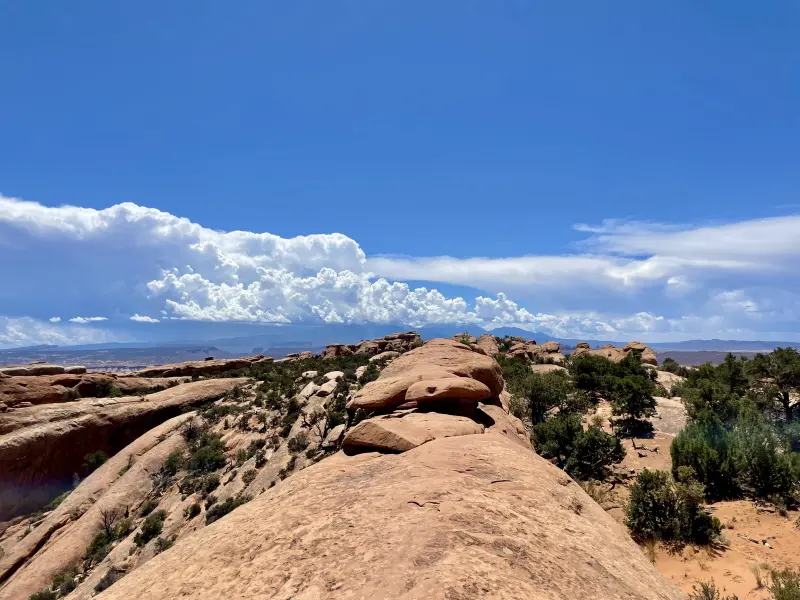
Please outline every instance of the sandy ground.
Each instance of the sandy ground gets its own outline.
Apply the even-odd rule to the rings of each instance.
[[[687,546],[679,550],[670,549],[660,545],[642,550],[654,563],[660,572],[685,592],[690,592],[699,581],[714,581],[724,595],[736,594],[741,600],[766,600],[771,597],[766,588],[757,588],[755,570],[761,570],[763,583],[767,583],[769,568],[783,569],[787,568],[800,569],[800,513],[792,511],[783,516],[771,506],[758,506],[751,500],[721,502],[711,505],[710,509],[723,525],[723,542],[712,548]],[[652,438],[624,440],[627,456],[617,470],[623,482],[600,496],[601,504],[621,524],[624,520],[629,486],[634,480],[635,474],[644,469],[672,469],[669,449],[672,439],[687,421],[680,398],[657,398],[659,416],[652,419],[655,430]],[[606,419],[610,416],[610,406],[602,402],[596,411]]]

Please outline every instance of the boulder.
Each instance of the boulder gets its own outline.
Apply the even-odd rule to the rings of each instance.
[[[399,356],[400,356],[400,352],[394,351],[385,351],[377,354],[369,359],[370,362],[386,361],[391,360]]]
[[[484,384],[474,379],[463,377],[446,377],[448,378],[426,379],[410,385],[405,395],[405,402],[416,402],[418,406],[426,406],[444,401],[455,401],[470,404],[475,404],[492,396],[489,388]]]
[[[401,416],[392,415],[372,418],[361,422],[345,434],[342,449],[348,454],[373,451],[394,453],[405,452],[432,440],[445,437],[480,434],[484,432],[483,426],[466,417],[434,413],[412,412]]]
[[[558,371],[566,373],[568,371],[565,367],[555,364],[531,364],[530,367],[533,372],[539,374],[543,374],[553,372],[558,372]]]
[[[102,600],[136,600],[293,598],[304,600],[373,598],[398,599],[527,599],[572,600],[581,598],[643,600],[682,600],[686,597],[660,574],[622,528],[565,473],[523,447],[500,435],[470,435],[433,440],[401,455],[363,454],[355,457],[338,454],[297,473],[210,526],[184,538],[102,592]]]
[[[326,373],[324,376],[328,381],[332,381],[337,380],[343,377],[344,376],[344,372],[340,371],[333,371]]]
[[[353,355],[354,351],[350,345],[342,344],[329,344],[323,353],[322,358],[332,358],[345,356],[349,356]]]
[[[648,346],[641,342],[635,341],[631,341],[624,346],[623,350],[626,354],[633,350],[637,350],[641,352],[642,362],[646,364],[657,365],[658,363],[656,355]]]
[[[433,339],[420,347],[410,351],[393,360],[381,373],[381,378],[398,375],[432,367],[444,370],[461,377],[470,377],[484,383],[489,389],[492,396],[496,396],[502,391],[504,384],[499,364],[493,359],[473,351],[468,346],[452,340],[442,339]]]
[[[451,339],[458,342],[462,343],[466,343],[468,345],[474,345],[478,342],[476,338],[470,334],[466,333],[461,333],[463,334],[458,334],[454,335]]]
[[[301,378],[306,379],[313,379],[317,377],[318,373],[318,371],[314,370],[308,370],[310,371],[306,371],[301,374]]]
[[[496,339],[494,335],[488,334],[483,334],[477,339],[476,345],[483,350],[486,355],[492,357],[499,353],[499,347]]]
[[[530,436],[522,422],[516,417],[507,412],[503,407],[490,404],[479,404],[478,417],[486,427],[486,433],[492,433],[504,436],[528,449],[532,449]]]
[[[558,342],[550,340],[552,341],[548,341],[541,345],[543,351],[549,354],[560,353],[560,346]]]
[[[64,374],[66,370],[65,366],[42,363],[37,364],[32,364],[24,366],[5,367],[0,369],[0,373],[7,375],[27,376],[50,375],[55,375]]]
[[[245,383],[247,379],[227,378],[188,383],[147,396],[108,398],[20,408],[0,414],[0,521],[37,509],[71,486],[74,472],[80,472],[84,455],[101,450],[111,456],[150,429],[192,407],[220,398],[235,386]]]
[[[354,397],[347,403],[347,408],[352,411],[359,409],[369,412],[380,411],[389,411],[405,403],[405,394],[409,387],[414,383],[427,379],[434,379],[458,376],[444,369],[433,367],[425,367],[406,373],[402,373],[392,377],[384,376],[386,368],[377,380],[368,383],[356,393]]]

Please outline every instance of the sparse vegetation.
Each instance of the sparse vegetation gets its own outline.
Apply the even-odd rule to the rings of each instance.
[[[721,529],[720,521],[701,510],[704,493],[702,485],[693,478],[690,470],[681,471],[684,479],[680,481],[674,481],[667,472],[644,469],[631,487],[626,519],[626,524],[629,528],[633,537],[641,541],[650,540],[658,540],[668,542],[693,542],[699,544],[709,544],[719,536]]]
[[[221,518],[243,504],[249,502],[252,498],[246,495],[241,495],[234,498],[228,498],[225,502],[213,505],[206,513],[206,524],[209,524]]]
[[[701,582],[693,586],[693,589],[689,596],[689,600],[738,600],[738,596],[730,595],[722,596],[720,592],[713,581]]]
[[[136,534],[133,541],[139,547],[143,546],[162,532],[164,519],[166,518],[166,512],[162,510],[158,510],[148,516],[142,524],[140,532]]]
[[[107,454],[101,450],[84,455],[83,466],[84,471],[87,475],[93,472],[108,460]]]

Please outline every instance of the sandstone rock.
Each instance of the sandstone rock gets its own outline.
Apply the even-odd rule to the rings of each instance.
[[[468,346],[452,340],[442,339],[434,339],[422,346],[408,352],[393,360],[381,373],[381,378],[385,377],[389,378],[402,373],[409,373],[415,370],[433,367],[447,371],[462,377],[470,377],[484,383],[489,389],[492,395],[496,396],[502,391],[504,384],[499,364],[493,359],[481,354],[472,351]]]
[[[344,372],[340,371],[333,371],[326,373],[324,376],[328,381],[332,381],[337,380],[344,376]]]
[[[376,354],[380,351],[380,347],[376,341],[363,341],[358,347],[355,353],[358,354],[365,354],[372,355]]]
[[[304,379],[313,379],[317,377],[318,373],[319,372],[314,370],[310,370],[302,373],[301,376]]]
[[[65,374],[83,374],[87,372],[87,368],[84,366],[79,366],[69,366],[65,367]]]
[[[560,353],[560,345],[555,341],[551,340],[541,345],[544,352],[551,354],[556,353]]]
[[[364,365],[357,368],[356,367],[355,373],[356,379],[359,380],[367,369],[367,365]]]
[[[374,362],[391,360],[401,355],[396,351],[385,351],[372,356],[369,360],[370,362]]]
[[[343,344],[329,344],[323,353],[322,358],[332,358],[344,356],[351,356],[354,352],[353,348],[349,345]]]
[[[143,369],[135,374],[140,377],[162,377],[185,376],[208,376],[244,368],[249,366],[253,363],[265,358],[262,354],[257,356],[229,359],[194,361],[165,365]]]
[[[327,381],[316,389],[314,396],[325,397],[331,394],[335,389],[338,383],[336,379],[332,379]]]
[[[316,393],[319,388],[313,381],[310,382],[299,392],[298,397],[303,400],[307,400],[310,397]]]
[[[386,351],[395,352],[399,353],[403,351],[407,348],[407,344],[404,340],[398,339],[389,341],[382,350]]]
[[[20,366],[0,368],[0,373],[8,375],[26,376],[49,375],[65,374],[65,366],[42,363],[39,364],[33,364],[25,366]]]
[[[506,410],[499,406],[488,404],[479,404],[479,417],[481,421],[486,427],[486,433],[495,433],[506,437],[528,449],[532,449],[530,437],[523,423],[516,417],[508,413]]]
[[[371,451],[388,452],[404,452],[437,438],[465,435],[481,434],[484,430],[483,426],[466,417],[434,413],[412,412],[398,417],[394,415],[372,418],[361,422],[345,434],[342,449],[349,454]]]
[[[184,409],[218,399],[235,386],[249,381],[245,379],[230,378],[209,380],[185,384],[144,397],[128,397],[88,400],[18,409],[0,414],[0,521],[39,508],[70,486],[73,473],[78,472],[86,454],[100,450],[111,456],[153,427],[181,413]]]
[[[413,331],[407,332],[400,332],[391,334],[384,336],[384,339],[388,341],[399,340],[407,342],[412,342],[420,340],[419,332]]]
[[[391,377],[384,376],[386,368],[378,379],[367,384],[356,393],[353,399],[348,402],[347,408],[352,411],[362,409],[368,412],[392,410],[405,402],[405,393],[412,384],[422,380],[458,376],[444,369],[433,367],[421,367],[416,370]]]
[[[474,404],[491,396],[489,388],[484,384],[474,379],[463,377],[448,377],[436,379],[426,379],[412,384],[408,389],[404,398],[405,402],[415,402],[420,406],[425,406],[444,401],[457,401]]]
[[[567,369],[562,366],[554,364],[533,364],[529,366],[533,372],[539,374],[543,374],[551,372],[558,372],[558,371],[566,373]]]
[[[476,343],[478,347],[482,349],[486,355],[492,357],[499,353],[499,347],[496,339],[494,335],[488,334],[482,334],[478,339]]]
[[[457,334],[449,338],[460,343],[465,343],[468,345],[473,345],[477,343],[477,339],[470,334],[460,333],[462,334]]]
[[[623,349],[626,354],[632,350],[639,350],[642,354],[642,363],[653,365],[658,365],[656,354],[647,346],[641,342],[636,341],[632,341],[627,343]]]
[[[683,600],[684,595],[663,578],[618,524],[564,473],[526,449],[499,435],[469,435],[435,440],[398,456],[366,454],[351,458],[340,453],[298,473],[212,525],[185,538],[103,592],[102,600],[136,600],[294,598],[301,600],[375,598],[410,599],[574,599]]]
[[[19,542],[10,554],[0,557],[0,586],[0,597],[12,599],[26,599],[32,594],[48,586],[56,573],[81,558],[98,529],[101,510],[135,508],[153,489],[153,473],[159,469],[171,452],[185,445],[179,429],[181,424],[195,417],[190,413],[175,417],[149,431],[124,448],[88,477],[28,535]]]
[[[336,446],[341,439],[345,431],[346,425],[344,424],[340,424],[330,430],[326,436],[323,442],[323,446],[327,447],[331,447]]]

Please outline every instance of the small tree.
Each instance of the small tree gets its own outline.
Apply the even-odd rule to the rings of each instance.
[[[653,416],[656,404],[653,394],[654,387],[650,379],[640,375],[629,375],[616,380],[613,388],[612,411],[614,415],[624,417],[616,421],[616,426],[625,433],[632,433],[642,430],[651,430],[653,426],[647,427],[650,423],[644,422],[643,418]]]
[[[788,423],[795,419],[795,410],[791,402],[790,393],[800,391],[800,355],[795,348],[778,348],[768,355],[758,354],[748,365],[748,371],[753,377],[758,379],[765,389],[770,390],[776,402],[780,404],[784,411],[784,418]]]

